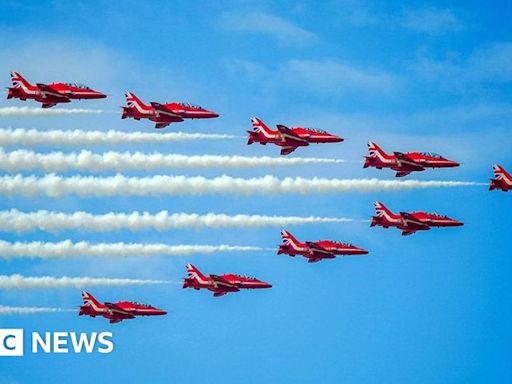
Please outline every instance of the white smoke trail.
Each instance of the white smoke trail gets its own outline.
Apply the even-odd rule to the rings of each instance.
[[[180,283],[175,281],[153,280],[130,279],[110,278],[76,277],[66,277],[68,276],[58,277],[45,276],[37,277],[29,277],[16,274],[12,275],[0,275],[0,289],[23,289],[46,288],[73,288],[82,289],[86,287],[99,286],[117,286],[140,285],[169,284]]]
[[[52,308],[46,307],[13,307],[0,305],[0,315],[7,315],[30,314],[47,313],[62,312],[75,312],[75,309]]]
[[[42,108],[24,107],[2,107],[0,110],[0,117],[29,117],[34,116],[38,117],[43,116],[71,115],[82,114],[99,114],[106,112],[102,110],[92,109],[81,109],[75,108],[71,109],[55,108],[50,108],[46,109]]]
[[[19,128],[15,129],[7,128],[2,128],[0,131],[0,146],[15,145],[32,146],[53,144],[53,146],[58,145],[74,147],[88,145],[107,145],[130,144],[159,143],[179,142],[201,140],[217,140],[238,138],[238,136],[219,134],[189,133],[180,132],[158,133],[134,132],[127,132],[110,130],[108,131],[94,131],[72,130],[68,131],[60,130],[41,131],[33,129],[27,129]]]
[[[137,231],[150,229],[160,231],[175,229],[208,227],[209,228],[225,228],[236,227],[240,228],[277,227],[318,223],[333,223],[366,222],[368,221],[340,217],[296,216],[281,216],[247,215],[242,214],[232,215],[210,213],[203,215],[196,214],[178,213],[171,214],[165,210],[152,214],[145,212],[118,213],[112,212],[98,215],[81,211],[70,213],[57,212],[42,210],[28,213],[14,209],[6,211],[0,211],[0,231],[8,232],[25,233],[37,230],[55,233],[65,230],[96,231],[100,232],[124,230]]]
[[[54,243],[42,242],[9,242],[0,240],[0,258],[9,259],[27,257],[44,259],[59,258],[63,259],[73,257],[87,256],[116,257],[138,256],[142,257],[155,256],[188,256],[194,254],[208,254],[226,252],[238,252],[261,251],[266,249],[252,246],[210,245],[178,245],[156,244],[128,243],[96,243],[80,242],[74,243],[69,240]]]
[[[47,172],[54,172],[74,170],[89,172],[140,170],[169,169],[178,168],[247,168],[312,164],[325,163],[342,163],[342,160],[319,158],[294,158],[272,157],[265,156],[261,157],[233,156],[205,155],[194,155],[190,156],[177,154],[163,154],[159,153],[147,154],[139,152],[132,153],[126,152],[122,153],[110,151],[102,154],[96,154],[89,151],[83,150],[78,153],[71,153],[53,152],[45,154],[24,150],[6,152],[0,147],[0,169],[9,172],[15,172],[23,170],[43,170]]]
[[[64,177],[51,174],[42,177],[17,175],[0,177],[0,194],[8,196],[25,196],[46,195],[52,197],[59,197],[72,194],[84,197],[126,196],[161,195],[204,195],[217,193],[224,194],[252,195],[256,194],[265,195],[295,193],[307,194],[312,193],[325,193],[358,191],[364,192],[408,190],[428,188],[445,188],[466,186],[487,185],[483,183],[456,181],[386,180],[372,179],[330,179],[320,178],[306,179],[298,177],[281,179],[269,175],[257,178],[235,178],[225,175],[213,178],[157,175],[150,177],[127,177],[119,174],[111,177],[94,177],[78,176]]]

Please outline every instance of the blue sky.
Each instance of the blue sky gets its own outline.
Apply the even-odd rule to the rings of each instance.
[[[425,210],[442,212],[465,222],[466,226],[401,237],[398,231],[369,228],[367,223],[309,225],[289,228],[296,236],[310,240],[329,238],[350,241],[371,251],[367,257],[342,258],[310,265],[304,259],[279,257],[273,252],[120,259],[26,260],[0,261],[3,274],[152,278],[176,280],[184,276],[184,265],[190,261],[208,273],[238,272],[250,274],[275,284],[271,290],[244,292],[213,300],[210,293],[183,290],[178,286],[99,288],[92,290],[102,300],[135,299],[169,310],[167,317],[137,319],[112,326],[102,319],[78,318],[75,313],[0,317],[0,328],[23,328],[27,331],[113,331],[117,350],[109,355],[29,355],[21,359],[0,359],[1,383],[57,382],[71,379],[78,383],[124,381],[151,380],[156,383],[207,380],[230,382],[423,383],[511,383],[512,263],[509,256],[510,194],[488,192],[485,186],[393,192],[260,196],[188,196],[96,198],[0,198],[0,209],[111,212],[151,211],[340,216],[364,219],[373,214],[372,202],[379,199],[395,210]],[[77,102],[65,107],[99,108],[107,114],[1,119],[0,127],[59,129],[153,131],[152,123],[120,120],[118,111],[127,89],[145,99],[190,101],[222,113],[221,119],[173,124],[168,130],[242,135],[250,126],[250,117],[257,116],[271,124],[316,126],[348,138],[344,143],[299,149],[293,156],[315,156],[359,160],[366,153],[366,142],[372,139],[388,150],[432,150],[463,163],[460,168],[413,175],[415,179],[488,181],[494,162],[512,169],[510,141],[512,63],[511,2],[405,2],[343,0],[319,2],[224,1],[220,2],[5,1],[0,7],[0,69],[4,86],[9,86],[9,71],[16,70],[37,82],[78,81],[108,93],[107,100]],[[235,229],[121,232],[2,233],[1,239],[12,241],[126,241],[177,244],[230,244],[278,247],[279,228]],[[176,170],[173,174],[214,176],[224,174],[245,177],[261,175],[350,178],[392,178],[392,172],[364,169],[357,162],[337,165],[241,170]],[[113,149],[164,153],[277,155],[277,148],[245,145],[246,139],[226,141],[89,148],[97,152]],[[13,290],[0,292],[1,305],[75,307],[81,303],[79,289]],[[3,99],[0,107],[36,105]],[[34,149],[43,152],[63,149],[49,146]],[[138,177],[159,172],[127,172]]]

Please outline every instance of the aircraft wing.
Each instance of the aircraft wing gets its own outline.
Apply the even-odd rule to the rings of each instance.
[[[54,99],[65,101],[69,101],[69,98],[65,95],[45,84],[41,83],[36,83],[37,86],[41,91],[45,97],[48,97]]]
[[[313,242],[306,242],[307,247],[308,246],[311,257],[311,259],[316,260],[314,259],[331,258],[335,258],[335,255],[331,252],[324,248]],[[310,261],[313,262],[315,261]]]
[[[284,141],[292,146],[294,145],[297,146],[305,146],[309,145],[308,141],[298,135],[289,128],[283,125],[278,124],[276,126],[283,140]]]
[[[171,122],[159,122],[155,124],[155,128],[159,128],[157,129],[163,128],[169,125],[170,125]]]
[[[154,108],[158,115],[160,117],[170,122],[179,122],[183,121],[183,118],[176,114],[171,110],[164,105],[161,104],[156,102],[150,102],[151,106]]]
[[[399,152],[394,152],[394,155],[397,159],[400,166],[412,171],[420,171],[424,170],[424,167],[419,164],[413,159],[409,156],[403,153]]]
[[[299,146],[285,146],[281,148],[280,156],[281,155],[287,155],[295,151],[298,147]]]
[[[214,283],[215,287],[220,290],[225,291],[239,291],[239,288],[225,279],[217,275],[216,275],[211,274],[210,277]]]
[[[135,316],[113,303],[105,302],[104,304],[112,313],[114,315],[120,318],[125,319],[131,319],[135,318]]]
[[[399,212],[402,217],[406,226],[410,228],[412,229],[410,230],[419,229],[425,229],[430,228],[430,226],[417,218],[413,215],[409,213],[405,212]]]

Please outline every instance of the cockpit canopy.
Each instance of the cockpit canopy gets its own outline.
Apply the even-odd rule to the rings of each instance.
[[[257,280],[256,278],[251,276],[245,275],[240,275],[236,274],[235,276],[237,276],[237,277],[246,279],[251,280]]]
[[[333,241],[334,244],[335,242],[335,244],[347,247],[352,247],[354,246],[350,243],[338,241]]]
[[[199,109],[203,109],[202,107],[196,104],[181,102],[179,103],[178,104],[185,107]]]
[[[138,302],[132,302],[134,301],[130,302],[131,304],[139,306],[149,308],[147,307],[151,307],[150,305]]]
[[[426,156],[436,158],[442,158],[444,157],[439,154],[432,152],[420,152],[420,154]]]
[[[448,218],[447,216],[442,214],[438,214],[434,212],[427,212],[427,214],[435,217],[444,218]]]
[[[323,133],[323,134],[327,133],[327,131],[320,129],[316,128],[309,127],[305,128],[305,129],[319,133]]]
[[[76,88],[84,89],[88,90],[91,88],[83,84],[75,83],[64,83],[68,86]]]

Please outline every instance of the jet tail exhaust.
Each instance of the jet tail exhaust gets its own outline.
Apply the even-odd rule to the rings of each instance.
[[[256,132],[252,131],[247,131],[248,135],[249,133],[248,140],[247,144],[249,145],[253,144],[256,140]]]

